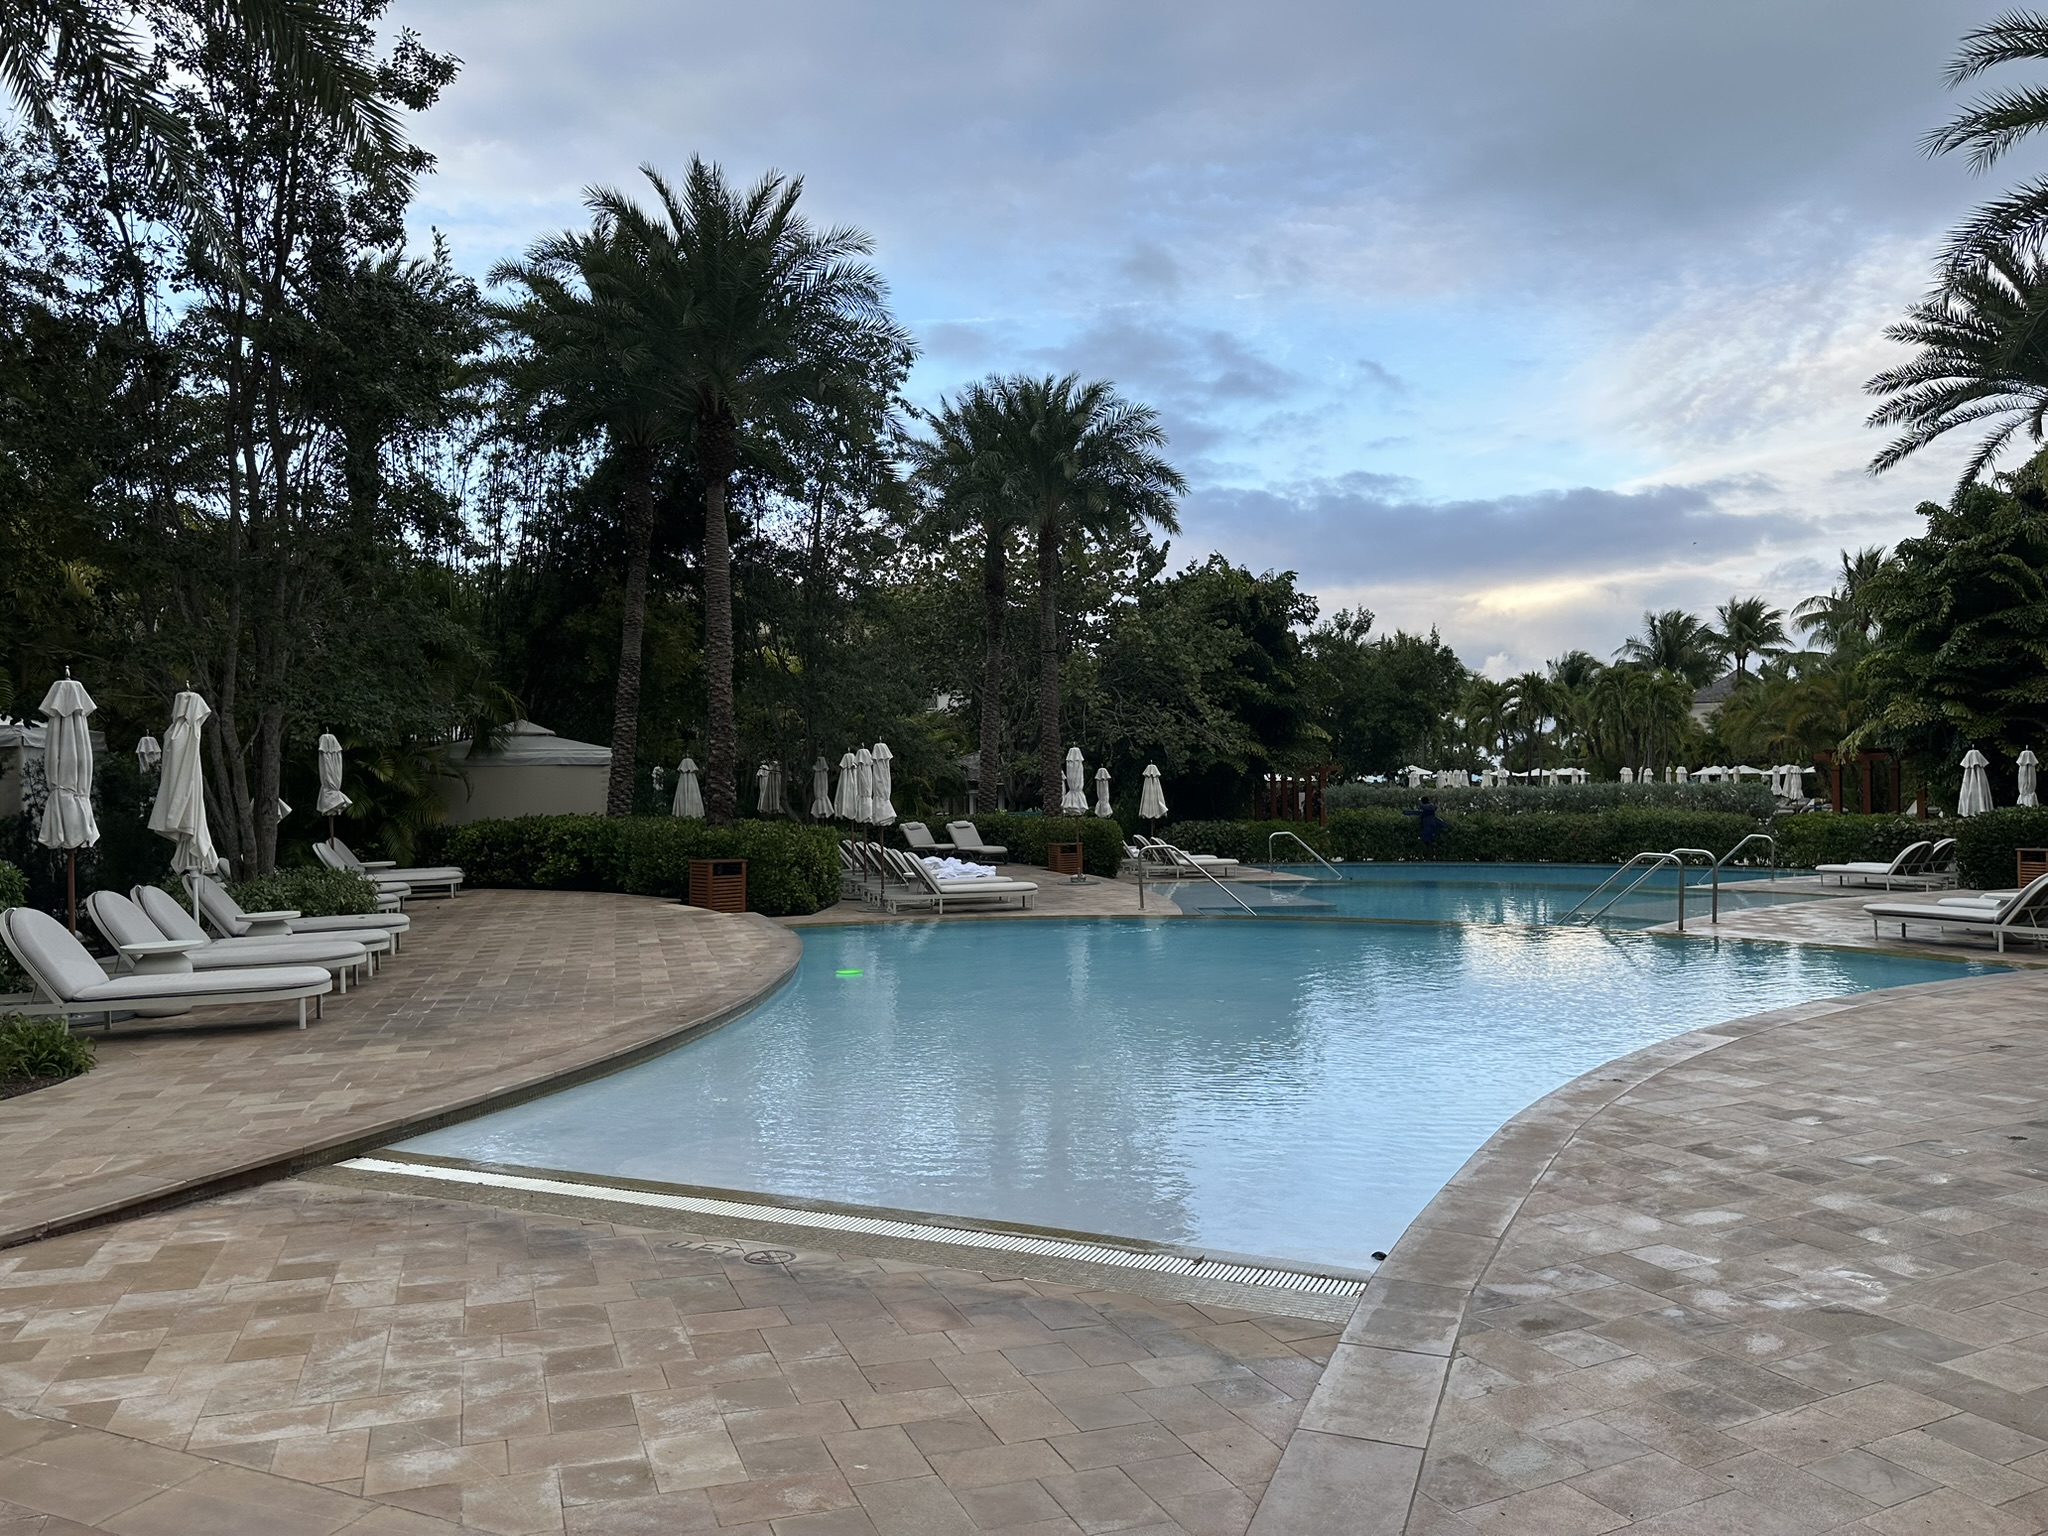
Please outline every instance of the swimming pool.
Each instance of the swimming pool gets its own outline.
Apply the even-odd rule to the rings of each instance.
[[[1487,1136],[1531,1101],[1603,1061],[1694,1027],[1822,996],[1986,972],[1992,967],[1858,952],[1596,930],[1474,923],[1210,922],[1181,919],[1051,919],[810,927],[794,981],[752,1012],[713,1034],[631,1070],[403,1143],[398,1151],[943,1214],[1138,1238],[1316,1265],[1368,1267]]]

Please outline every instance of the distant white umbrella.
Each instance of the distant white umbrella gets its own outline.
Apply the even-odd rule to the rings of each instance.
[[[1958,816],[1969,817],[1989,812],[1993,807],[1987,771],[1988,760],[1981,752],[1973,747],[1966,754],[1961,763],[1964,771],[1958,807]]]
[[[317,749],[319,793],[316,803],[316,813],[327,817],[330,842],[334,839],[333,817],[353,803],[341,790],[343,768],[341,744],[332,733],[323,733],[318,740]]]
[[[1675,783],[1686,784],[1690,779],[1690,770],[1684,766],[1679,766],[1675,771]]]
[[[1163,795],[1160,772],[1156,764],[1148,763],[1143,770],[1138,815],[1149,822],[1155,823],[1168,815],[1168,807]]]
[[[671,807],[673,817],[704,820],[705,812],[697,766],[692,758],[685,756],[678,765],[676,786]]]
[[[1629,766],[1624,766],[1620,769],[1619,782],[1623,784],[1632,784],[1636,779],[1633,771]]]
[[[1110,774],[1106,766],[1099,766],[1095,774],[1096,799],[1094,811],[1097,817],[1108,818],[1114,815],[1110,800]]]
[[[145,774],[154,771],[162,760],[162,751],[156,737],[145,735],[136,743],[135,754],[139,769]]]
[[[48,722],[45,731],[44,767],[48,788],[37,839],[44,846],[67,853],[67,891],[70,929],[76,933],[76,850],[95,845],[100,838],[91,801],[93,756],[87,717],[97,708],[81,684],[71,678],[67,667],[65,677],[52,683],[40,707]]]
[[[2024,749],[2018,759],[2018,791],[2017,804],[2026,807],[2038,806],[2037,784],[2038,758],[2031,748]]]
[[[1085,785],[1085,768],[1081,751],[1076,745],[1068,749],[1065,759],[1060,810],[1062,814],[1086,815],[1088,808]]]
[[[862,745],[855,750],[855,792],[856,822],[864,825],[872,822],[873,814],[874,761],[870,749]]]
[[[197,876],[214,874],[222,863],[210,839],[205,803],[201,742],[203,727],[213,711],[199,695],[188,690],[174,696],[171,722],[164,737],[161,782],[148,824],[151,830],[175,842],[171,863],[172,871],[188,877],[197,914]]]
[[[879,826],[893,825],[897,817],[892,801],[893,793],[892,754],[886,743],[877,742],[871,750],[872,774],[869,813],[870,823]]]
[[[861,807],[858,792],[858,767],[856,755],[848,750],[840,759],[833,814],[836,818],[857,823]]]
[[[830,767],[826,758],[821,754],[816,760],[812,772],[812,787],[809,814],[813,819],[828,819],[835,815],[831,789]]]
[[[778,765],[763,763],[757,767],[757,813],[764,815],[780,814],[782,808],[779,804],[780,781]]]

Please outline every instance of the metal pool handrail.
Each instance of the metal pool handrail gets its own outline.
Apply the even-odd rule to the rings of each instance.
[[[1578,915],[1590,902],[1632,869],[1642,864],[1641,872],[1588,917],[1589,922],[1596,921],[1621,900],[1630,894],[1657,869],[1668,863],[1678,870],[1677,925],[1679,932],[1685,931],[1685,856],[1696,856],[1712,863],[1715,857],[1710,850],[1687,847],[1663,852],[1647,851],[1634,856],[1556,921],[1562,925]]]
[[[1283,829],[1269,834],[1268,843],[1268,864],[1274,863],[1274,840],[1284,835],[1299,845],[1340,880],[1344,879],[1343,873],[1297,835],[1287,830]]]
[[[1759,832],[1748,834],[1715,862],[1713,867],[1711,924],[1718,925],[1718,896],[1720,869],[1749,843],[1760,841],[1770,845],[1772,858],[1772,879],[1774,883],[1778,870],[1777,845],[1775,838],[1768,834]]]
[[[1183,849],[1161,842],[1140,846],[1139,895],[1142,910],[1145,886],[1144,865],[1147,855],[1158,854],[1166,856],[1164,861],[1177,871],[1191,869],[1219,887],[1235,904],[1254,917],[1261,915],[1203,865],[1196,862]]]

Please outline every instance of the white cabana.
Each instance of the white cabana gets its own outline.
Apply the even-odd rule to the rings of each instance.
[[[1108,818],[1114,815],[1110,799],[1110,774],[1106,766],[1098,766],[1095,775],[1096,800],[1093,814],[1100,818]]]
[[[445,808],[445,824],[456,825],[533,815],[602,814],[605,808],[612,756],[609,746],[567,738],[530,720],[516,719],[482,737],[453,742],[447,750],[447,763],[455,772],[436,777],[437,792]]]
[[[1958,816],[1969,817],[1989,812],[1993,806],[1987,771],[1988,758],[1973,746],[1960,762],[1964,770],[1958,806]]]
[[[148,823],[150,830],[173,841],[172,872],[189,877],[214,874],[222,863],[210,839],[205,803],[201,740],[204,725],[213,711],[198,694],[185,690],[174,697],[171,722],[164,737],[161,781]],[[192,884],[195,915],[197,911],[196,879]]]
[[[1085,815],[1089,810],[1085,784],[1085,769],[1081,748],[1072,745],[1066,752],[1060,810],[1065,815]]]
[[[318,740],[316,748],[319,790],[315,812],[329,818],[330,839],[333,833],[332,818],[353,803],[341,790],[343,768],[341,744],[332,733],[323,733]]]
[[[1154,823],[1168,816],[1168,807],[1163,795],[1160,772],[1156,764],[1148,763],[1142,773],[1141,790],[1138,813],[1141,818]]]
[[[813,767],[811,796],[808,814],[814,819],[830,819],[835,813],[831,790],[830,767],[826,758],[821,754],[816,760]]]
[[[2031,748],[2023,749],[2018,759],[2018,789],[2017,804],[2026,807],[2035,807],[2039,804],[2037,790],[2038,758]]]
[[[685,756],[678,765],[676,785],[670,811],[676,818],[705,819],[705,810],[697,766],[692,758]]]
[[[869,822],[877,826],[890,826],[898,819],[893,804],[893,755],[885,742],[877,742],[871,750],[872,776],[870,789]]]
[[[857,792],[858,771],[855,753],[850,750],[843,753],[838,765],[833,812],[834,818],[857,823],[861,807]]]
[[[67,667],[65,677],[51,684],[39,708],[46,718],[44,760],[47,789],[37,839],[45,847],[66,851],[69,927],[76,933],[76,850],[93,846],[100,839],[92,805],[93,750],[87,720],[97,707],[81,684],[72,679]]]

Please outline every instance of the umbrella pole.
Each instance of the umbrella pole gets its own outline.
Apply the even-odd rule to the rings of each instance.
[[[77,935],[76,910],[77,905],[76,888],[76,849],[67,849],[67,897],[69,928],[73,935]]]

